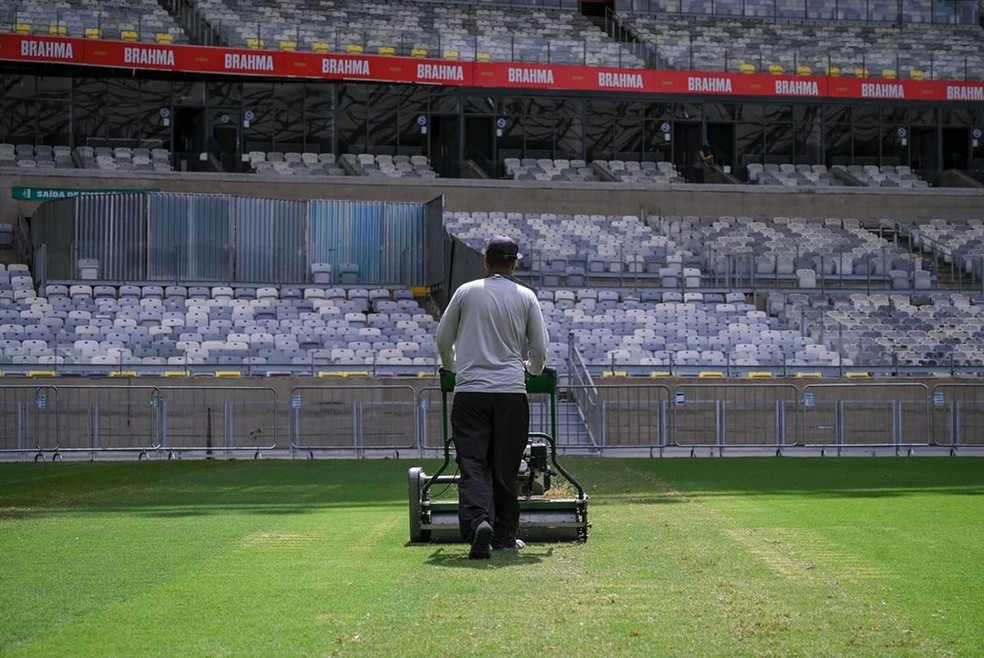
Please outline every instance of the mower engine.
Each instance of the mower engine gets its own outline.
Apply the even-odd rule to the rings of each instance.
[[[548,463],[548,447],[544,442],[527,442],[523,457],[520,463],[516,481],[516,488],[517,496],[525,498],[544,494],[550,487],[550,480],[553,473],[550,469]]]

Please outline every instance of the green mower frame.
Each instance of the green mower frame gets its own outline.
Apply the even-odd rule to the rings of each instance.
[[[538,469],[542,482],[547,482],[544,491],[549,488],[549,476],[559,475],[578,492],[574,498],[551,498],[527,492],[519,497],[521,511],[518,538],[532,542],[587,541],[589,526],[587,510],[588,498],[582,486],[557,460],[556,436],[557,432],[557,375],[554,369],[546,369],[541,375],[526,375],[527,394],[548,394],[550,401],[550,433],[529,432],[528,451],[535,446],[545,446],[550,459],[531,460],[528,454],[523,460],[530,469]],[[432,500],[430,491],[434,485],[457,486],[459,474],[444,474],[451,462],[451,450],[453,439],[450,432],[448,396],[454,391],[455,378],[453,372],[442,371],[440,375],[444,461],[434,475],[428,475],[419,467],[409,468],[409,519],[410,541],[414,543],[439,542],[462,542],[458,524],[458,500]]]

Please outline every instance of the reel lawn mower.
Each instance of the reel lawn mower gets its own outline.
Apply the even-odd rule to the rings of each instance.
[[[550,433],[530,432],[527,445],[516,478],[516,488],[521,510],[518,538],[530,542],[587,541],[589,526],[587,512],[588,498],[582,486],[557,461],[556,438],[557,428],[557,376],[555,370],[547,369],[540,375],[526,375],[527,394],[548,394],[550,401]],[[442,397],[442,421],[444,444],[444,462],[433,475],[428,475],[419,467],[409,468],[409,515],[410,541],[415,543],[438,542],[462,542],[458,526],[457,474],[444,474],[451,462],[452,439],[449,429],[449,395],[454,391],[454,372],[442,372],[440,378]],[[454,496],[447,494],[453,488]],[[561,492],[557,492],[559,479]],[[437,495],[439,487],[445,488]]]

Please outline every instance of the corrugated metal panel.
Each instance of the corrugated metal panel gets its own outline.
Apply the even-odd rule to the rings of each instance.
[[[38,267],[39,262],[36,260],[35,270],[43,270],[45,279],[69,279],[74,275],[73,261],[74,225],[76,197],[42,203],[34,212],[31,222],[32,240],[36,259],[43,258],[42,267]]]
[[[187,211],[188,200],[184,194],[156,194],[149,201],[149,212],[147,222],[147,241],[148,279],[182,281],[188,255],[184,250],[188,240]]]
[[[147,194],[119,194],[84,196],[76,197],[75,240],[75,252],[72,259],[72,263],[81,258],[91,258],[100,261],[99,276],[104,279],[127,280],[139,280],[145,278],[146,254],[145,217]]]
[[[409,203],[361,202],[319,200],[310,202],[311,240],[311,262],[330,262],[336,271],[342,263],[354,263],[358,265],[362,282],[380,284],[419,285],[424,283],[424,209],[422,205]]]
[[[345,247],[346,243],[344,228],[348,222],[347,211],[347,202],[331,200],[317,200],[309,202],[308,207],[310,225],[309,262],[331,263],[334,271],[338,272],[338,266],[343,263],[356,262]],[[358,263],[361,269],[363,263]]]
[[[442,280],[442,227],[440,198],[428,204],[318,200],[308,202],[209,195],[146,193],[76,197],[42,204],[33,218],[34,253],[44,254],[44,270],[51,281],[77,278],[74,265],[78,258],[99,259],[102,279],[135,280],[267,283],[308,282],[311,262],[330,262],[336,270],[342,263],[357,263],[362,283],[386,285],[432,285]]]
[[[235,230],[236,258],[235,279],[241,282],[303,282],[308,279],[307,240],[307,202],[236,197],[234,206],[236,219]]]
[[[233,277],[233,225],[232,198],[227,196],[156,193],[149,195],[149,210],[147,235],[148,255],[148,280],[209,281],[231,281]]]
[[[388,283],[401,283],[405,281],[422,282],[422,268],[424,264],[424,244],[423,236],[424,208],[419,204],[388,204],[388,219],[386,228],[388,252],[382,264],[384,280]]]

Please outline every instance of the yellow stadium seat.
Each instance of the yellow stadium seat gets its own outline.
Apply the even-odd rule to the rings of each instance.
[[[796,372],[796,378],[802,379],[809,378],[821,378],[822,376],[820,372]]]
[[[842,73],[840,67],[832,66],[827,69],[827,75],[831,77],[840,77]]]
[[[447,60],[460,60],[460,55],[459,50],[447,49],[443,51],[443,58]]]
[[[324,42],[313,42],[312,45],[312,51],[322,53],[327,53],[330,51],[330,47],[328,43]]]
[[[428,51],[423,48],[416,47],[411,50],[410,56],[413,57],[424,58],[428,56]]]
[[[772,373],[767,371],[752,371],[747,373],[747,377],[751,379],[767,379],[773,377]]]
[[[140,375],[135,371],[129,370],[127,371],[111,371],[108,375],[112,378],[136,378]]]
[[[796,65],[796,75],[805,76],[809,76],[813,74],[813,70],[811,66],[805,65]]]
[[[14,24],[13,31],[17,34],[26,35],[30,35],[32,31],[32,25],[28,23],[20,22]]]
[[[869,77],[870,72],[867,68],[861,67],[855,67],[853,73],[855,77],[860,78],[865,78]]]
[[[926,71],[919,69],[910,69],[910,78],[914,80],[922,80],[926,79]]]
[[[395,47],[391,46],[380,46],[377,50],[378,54],[382,56],[395,56],[396,52]]]
[[[890,69],[884,69],[880,72],[883,79],[897,79],[897,71]]]
[[[627,371],[618,370],[620,371],[602,371],[602,379],[609,378],[624,378],[628,376]]]
[[[31,370],[27,372],[27,376],[33,378],[57,377],[56,371],[52,370]]]
[[[768,68],[769,73],[775,75],[779,75],[784,73],[784,66],[777,64],[770,64]]]
[[[265,43],[262,39],[254,38],[247,38],[245,41],[246,47],[252,49],[261,49],[265,47]]]
[[[865,379],[870,378],[870,374],[866,372],[845,372],[845,377],[849,379]]]
[[[671,373],[668,371],[652,371],[649,376],[652,378],[663,378],[670,377]]]
[[[738,69],[740,73],[747,74],[753,74],[757,72],[757,68],[754,64],[746,62],[740,63]]]
[[[281,51],[294,52],[297,50],[297,42],[292,40],[281,40],[279,43],[279,47]]]
[[[241,371],[235,370],[221,370],[213,372],[216,378],[237,378],[241,376]]]
[[[67,27],[63,25],[55,24],[49,25],[48,33],[49,35],[58,36],[66,36],[68,33]]]
[[[476,61],[483,62],[491,62],[492,60],[491,54],[487,52],[476,52]]]
[[[724,373],[719,371],[700,371],[698,374],[698,378],[702,379],[715,378],[724,378]]]
[[[137,32],[133,30],[120,30],[120,40],[126,41],[135,42],[139,40],[139,36]]]
[[[165,372],[164,370],[163,377],[168,378],[181,378],[188,377],[189,373],[186,371],[176,371],[170,370]]]
[[[155,42],[162,44],[173,44],[174,39],[172,34],[168,32],[156,32],[155,35]]]
[[[101,28],[96,28],[90,27],[84,29],[84,37],[91,39],[99,39],[102,37]]]
[[[364,51],[364,47],[360,44],[350,44],[346,46],[346,52],[352,54],[362,54]]]
[[[319,378],[325,378],[338,377],[342,378],[353,377],[369,377],[371,374],[367,371],[321,371],[317,374]]]

